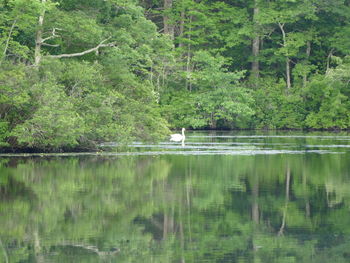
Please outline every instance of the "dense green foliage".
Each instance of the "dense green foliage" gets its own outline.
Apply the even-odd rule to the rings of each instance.
[[[168,133],[168,127],[177,128],[183,127],[199,129],[243,128],[294,129],[312,128],[321,129],[346,129],[350,127],[349,83],[350,29],[350,4],[348,0],[325,1],[311,0],[273,0],[222,1],[214,0],[199,1],[187,0],[142,1],[122,0],[0,0],[0,146],[53,150],[57,149],[92,148],[100,141],[112,141],[123,142],[134,138],[148,140],[162,137]]]
[[[70,149],[76,148],[85,149],[95,148],[96,142],[105,141],[123,142],[134,138],[150,140],[164,136],[168,133],[166,121],[161,117],[157,102],[157,94],[150,80],[150,74],[146,69],[151,64],[156,66],[153,75],[157,76],[156,67],[168,56],[169,42],[156,32],[155,25],[144,18],[142,10],[131,2],[81,1],[2,1],[1,11],[4,21],[2,32],[2,43],[9,43],[8,47],[2,46],[4,56],[1,61],[0,88],[1,144],[17,148],[31,148],[45,150]],[[50,47],[43,41],[40,64],[33,66],[34,60],[33,42],[38,30],[37,21],[42,8],[46,8],[42,30],[43,34],[42,38],[49,38]],[[94,47],[104,40],[110,41],[110,45],[85,55],[63,59],[50,58],[48,54],[75,54]],[[28,8],[28,17],[17,14],[19,9]],[[8,30],[11,22],[16,24]],[[54,32],[50,31],[57,27]]]

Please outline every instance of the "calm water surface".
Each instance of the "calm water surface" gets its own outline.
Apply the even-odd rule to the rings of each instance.
[[[193,132],[188,134],[185,144],[165,142],[151,145],[135,142],[125,151],[117,151],[112,142],[103,145],[112,152],[97,153],[36,155],[16,156],[0,155],[0,262],[182,262],[235,262],[239,263],[302,262],[350,262],[350,136],[345,133],[289,133]]]

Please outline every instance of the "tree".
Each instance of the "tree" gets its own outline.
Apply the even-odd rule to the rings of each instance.
[[[55,32],[58,30],[66,30],[54,27],[53,26],[51,33],[48,37],[43,38],[43,34],[45,17],[46,12],[55,8],[55,4],[49,0],[41,0],[42,5],[40,14],[38,20],[38,28],[36,32],[35,49],[35,60],[34,65],[38,66],[40,64],[42,57],[42,46],[57,47],[60,45],[56,44],[50,44],[46,41],[61,37]],[[67,54],[49,55],[49,57],[54,58],[67,58],[81,56],[94,52],[98,52],[100,48],[105,47],[110,47],[114,46],[114,42],[106,43],[109,39],[109,38],[103,40],[96,46],[92,48],[79,52]]]
[[[257,81],[259,77],[259,61],[260,43],[259,28],[259,24],[257,20],[258,18],[259,11],[258,0],[254,0],[253,15],[253,19],[252,17],[253,22],[254,32],[255,36],[253,37],[252,44],[252,51],[253,59],[251,68],[252,74],[254,81]]]
[[[188,125],[194,128],[207,127],[214,129],[220,127],[246,127],[248,124],[247,120],[253,113],[251,107],[253,100],[248,91],[239,85],[239,79],[243,77],[244,73],[240,72],[233,73],[229,72],[225,69],[225,59],[219,55],[215,57],[204,51],[199,51],[194,54],[192,59],[194,66],[192,74],[192,91],[187,91],[170,94],[167,102],[170,107],[164,107],[165,112],[173,121],[177,120],[181,124]],[[184,107],[183,99],[187,102]]]
[[[281,1],[265,3],[258,16],[260,24],[267,26],[276,26],[281,33],[282,38],[281,39],[280,48],[274,51],[275,55],[283,55],[285,62],[285,77],[287,90],[290,90],[292,85],[291,74],[291,57],[296,56],[300,47],[304,46],[307,42],[304,34],[298,33],[292,31],[288,32],[287,26],[298,23],[301,19],[310,20],[315,19],[315,7],[311,1],[298,0],[298,1]]]

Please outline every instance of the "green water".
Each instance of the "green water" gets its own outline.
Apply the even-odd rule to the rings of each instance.
[[[187,262],[267,262],[350,262],[350,136],[346,134],[317,133],[313,134],[291,133],[263,134],[218,132],[203,133],[187,133],[185,144],[166,142],[148,145],[136,142],[125,151],[102,153],[20,156],[1,155],[0,160],[0,262]],[[113,144],[104,144],[113,151]]]

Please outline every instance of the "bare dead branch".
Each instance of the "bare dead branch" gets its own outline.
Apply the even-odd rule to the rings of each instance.
[[[57,58],[67,58],[72,57],[83,56],[83,55],[97,51],[101,48],[104,47],[113,47],[115,46],[115,42],[113,42],[105,44],[103,44],[111,38],[108,38],[102,41],[95,47],[81,52],[68,54],[53,55],[49,55],[46,57]]]
[[[43,46],[54,47],[59,47],[59,44],[54,44],[42,43]]]
[[[41,40],[41,42],[42,44],[48,40],[59,37],[61,36],[57,35],[56,34],[56,30],[61,30],[58,28],[53,28],[51,34],[52,35],[48,37]]]
[[[278,25],[282,31],[283,27],[284,28],[285,23],[282,23],[278,22]]]
[[[52,36],[42,39],[42,43],[41,41],[42,44],[48,40],[53,39],[61,36],[57,35],[52,35]]]

